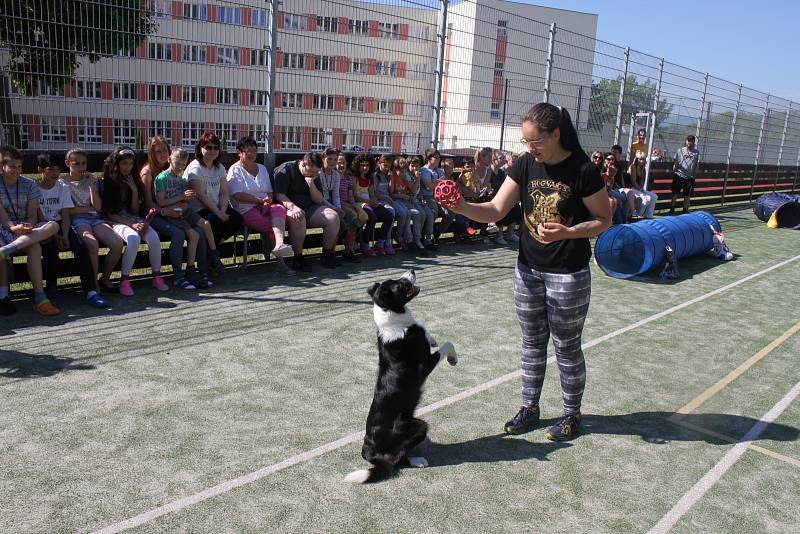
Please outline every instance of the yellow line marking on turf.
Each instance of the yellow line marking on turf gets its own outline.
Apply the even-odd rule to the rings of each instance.
[[[762,349],[718,382],[709,388],[683,407],[678,410],[676,414],[670,417],[670,420],[679,419],[681,415],[685,415],[692,412],[715,395],[725,387],[736,379],[780,345],[799,331],[800,331],[800,321],[783,334]]]
[[[758,445],[751,444],[747,447],[754,451],[764,454],[773,458],[793,465],[800,468],[800,460],[781,454],[765,448]]]
[[[671,422],[699,433],[704,434],[729,443],[734,444],[739,443],[740,440],[711,430],[706,428],[681,419],[676,419]],[[747,447],[754,451],[795,466],[800,468],[800,460],[776,452],[758,445],[750,443]]]

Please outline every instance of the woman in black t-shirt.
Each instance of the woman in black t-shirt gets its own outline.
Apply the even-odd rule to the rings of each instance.
[[[473,220],[488,222],[502,219],[517,202],[521,202],[523,223],[515,279],[515,302],[522,333],[522,408],[504,427],[506,433],[517,434],[535,427],[540,418],[539,403],[544,378],[549,336],[553,337],[561,380],[564,415],[548,431],[547,438],[559,441],[569,439],[577,432],[581,418],[580,410],[586,375],[581,343],[581,334],[588,309],[591,290],[589,263],[591,255],[590,238],[599,234],[610,226],[611,216],[607,193],[598,167],[592,164],[581,147],[569,114],[565,109],[541,102],[533,107],[522,119],[523,142],[528,150],[507,171],[507,177],[494,198],[488,203],[474,204],[460,200],[453,210]]]

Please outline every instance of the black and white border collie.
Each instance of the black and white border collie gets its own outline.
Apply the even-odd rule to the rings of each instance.
[[[345,477],[346,482],[357,483],[375,482],[391,476],[400,465],[410,465],[414,467],[427,467],[427,459],[407,455],[427,437],[427,423],[413,416],[420,399],[424,382],[443,356],[451,366],[457,364],[457,356],[452,343],[446,341],[438,351],[431,353],[431,347],[437,346],[436,342],[414,318],[407,305],[421,290],[415,285],[416,275],[412,269],[398,279],[375,283],[368,291],[373,301],[374,318],[377,328],[377,343],[379,354],[379,368],[372,402],[366,424],[366,431],[361,456],[371,464],[369,468],[354,471]]]

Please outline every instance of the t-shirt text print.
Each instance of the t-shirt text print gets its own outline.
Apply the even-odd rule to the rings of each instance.
[[[573,215],[565,216],[562,211],[565,202],[568,202],[572,194],[572,188],[566,183],[551,179],[535,179],[528,182],[527,191],[530,201],[524,204],[531,207],[530,211],[525,214],[524,221],[532,237],[543,244],[544,242],[537,232],[537,226],[542,223],[554,222],[568,226],[572,226]]]

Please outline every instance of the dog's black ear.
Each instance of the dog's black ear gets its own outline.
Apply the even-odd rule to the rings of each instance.
[[[380,284],[376,282],[377,283],[374,283],[372,287],[368,289],[368,293],[372,298],[374,295],[374,294],[376,291],[380,286]]]

